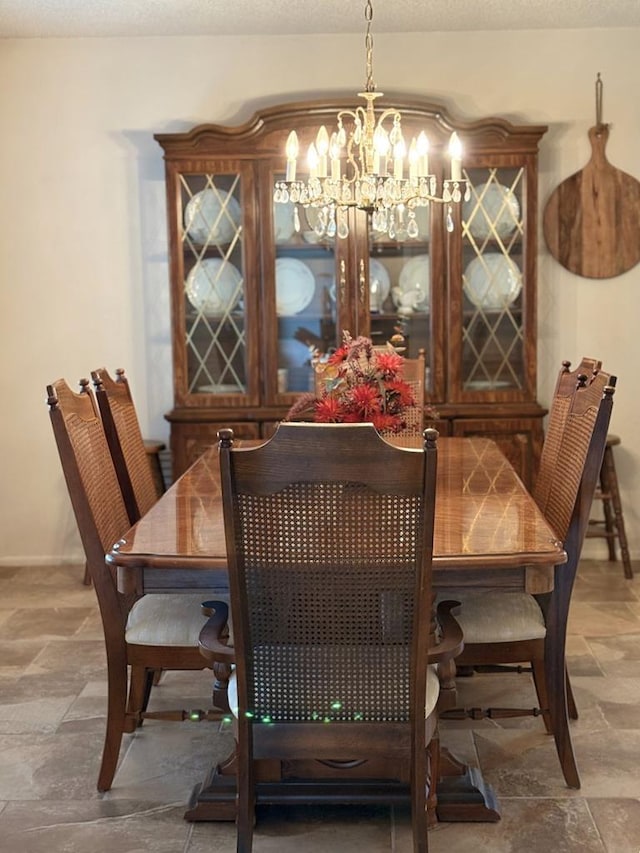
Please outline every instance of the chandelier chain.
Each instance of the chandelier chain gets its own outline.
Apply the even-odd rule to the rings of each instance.
[[[367,0],[365,8],[365,19],[367,23],[365,39],[366,63],[366,82],[365,91],[370,92],[375,92],[375,84],[373,78],[373,37],[371,33],[371,25],[373,17],[373,8],[371,0]]]
[[[313,227],[318,237],[348,237],[347,210],[357,208],[369,213],[372,230],[388,235],[389,240],[418,239],[420,235],[416,217],[416,210],[435,202],[447,205],[447,231],[453,231],[452,205],[470,198],[469,182],[462,177],[461,145],[456,133],[452,133],[449,145],[451,164],[450,177],[442,179],[442,194],[437,196],[437,178],[429,163],[429,141],[424,131],[417,132],[407,147],[402,131],[400,111],[390,105],[376,110],[375,103],[384,93],[376,91],[373,75],[373,0],[366,0],[364,12],[366,24],[365,44],[366,62],[365,90],[357,94],[366,102],[353,109],[339,109],[336,128],[331,134],[323,124],[307,151],[308,177],[296,178],[299,141],[295,130],[290,130],[285,147],[287,160],[284,180],[277,180],[274,190],[274,201],[281,204],[293,203],[295,207],[294,222],[298,231],[297,205],[317,209],[317,224]]]

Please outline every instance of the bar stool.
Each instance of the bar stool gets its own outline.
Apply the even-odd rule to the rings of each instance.
[[[617,560],[615,540],[618,539],[625,577],[629,579],[633,578],[633,574],[625,529],[617,476],[612,448],[622,443],[619,436],[612,434],[608,434],[600,474],[600,487],[596,492],[594,499],[602,500],[604,519],[590,519],[587,537],[595,537],[606,538],[609,552],[609,559],[613,561]]]

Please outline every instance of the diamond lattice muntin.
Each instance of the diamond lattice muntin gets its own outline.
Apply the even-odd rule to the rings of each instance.
[[[183,220],[182,241],[184,267],[185,343],[187,359],[187,393],[237,394],[246,392],[246,335],[244,309],[244,276],[242,246],[243,233],[241,210],[239,202],[241,185],[239,174],[216,175],[212,174],[184,175],[179,176]]]
[[[466,176],[471,184],[471,199],[463,206],[463,266],[462,383],[465,390],[499,390],[522,389],[524,384],[524,320],[522,308],[523,266],[522,248],[524,231],[523,210],[523,186],[524,170],[520,168],[469,169]]]

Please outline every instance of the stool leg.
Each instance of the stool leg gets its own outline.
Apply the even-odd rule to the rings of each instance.
[[[602,466],[600,472],[600,481],[601,497],[604,516],[604,525],[606,538],[610,561],[617,561],[617,556],[615,545],[616,531],[615,516],[612,507],[611,489],[610,485],[611,475],[611,467],[608,460],[612,458],[612,448],[607,446],[604,452]]]
[[[615,518],[615,526],[619,542],[625,577],[629,579],[633,578],[633,574],[627,541],[617,476],[612,449],[606,448],[603,461],[603,471],[606,476],[608,491],[611,497],[611,502]]]

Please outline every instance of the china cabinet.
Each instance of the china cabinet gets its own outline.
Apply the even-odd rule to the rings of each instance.
[[[526,482],[531,482],[542,441],[544,409],[536,402],[536,291],[537,153],[544,126],[518,126],[497,118],[467,122],[450,117],[442,107],[417,99],[394,98],[408,135],[425,129],[430,141],[430,170],[443,180],[449,135],[456,130],[464,145],[464,175],[471,183],[471,198],[459,206],[433,203],[399,217],[390,236],[373,233],[367,212],[350,208],[347,217],[348,233],[325,227],[322,210],[273,202],[274,184],[284,178],[285,144],[289,131],[295,127],[304,151],[320,125],[332,126],[337,110],[352,105],[342,100],[288,104],[263,110],[242,126],[199,125],[188,132],[156,135],[166,159],[175,407],[168,413],[175,474],[179,474],[213,441],[220,426],[231,426],[239,437],[268,436],[299,394],[314,388],[309,356],[315,347],[325,352],[341,341],[342,331],[367,335],[381,344],[397,331],[405,336],[407,357],[426,350],[426,398],[439,412],[437,426],[444,435],[484,435],[498,440]],[[408,237],[407,226],[415,216],[418,238]]]

